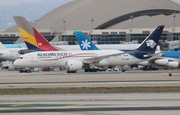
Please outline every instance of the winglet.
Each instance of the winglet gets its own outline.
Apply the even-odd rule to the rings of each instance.
[[[81,31],[74,31],[74,34],[76,38],[78,41],[79,47],[80,45],[81,50],[101,50],[97,47],[96,47],[94,43]]]
[[[20,32],[21,33],[24,40],[29,50],[30,49],[42,51],[58,51],[55,47],[50,44],[38,31],[23,17],[21,16],[13,16],[14,19],[17,25]]]

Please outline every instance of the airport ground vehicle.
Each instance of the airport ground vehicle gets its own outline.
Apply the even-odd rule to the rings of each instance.
[[[19,73],[30,73],[32,71],[29,69],[24,69],[26,68],[19,70]]]

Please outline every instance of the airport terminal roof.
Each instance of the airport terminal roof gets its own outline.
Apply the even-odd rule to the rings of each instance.
[[[180,27],[180,23],[178,21],[180,18],[180,5],[175,3],[170,0],[73,0],[73,1],[63,5],[49,12],[36,21],[36,28],[39,29],[51,29],[54,33],[62,32],[65,27],[67,31],[68,30],[88,30],[92,29],[92,27],[95,29],[124,29],[131,28],[132,25],[134,29],[135,28],[153,28],[160,24],[165,24],[167,28],[168,27],[173,27],[174,25]],[[4,31],[5,32],[14,32],[18,31],[16,27],[12,27]],[[172,14],[176,12],[176,15]],[[132,16],[132,19],[129,18]]]

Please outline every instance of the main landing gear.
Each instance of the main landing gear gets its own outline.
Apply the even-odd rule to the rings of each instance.
[[[88,69],[84,69],[85,72],[97,72],[99,70],[94,68],[93,69],[89,68]]]
[[[67,73],[76,73],[78,71],[67,71]]]

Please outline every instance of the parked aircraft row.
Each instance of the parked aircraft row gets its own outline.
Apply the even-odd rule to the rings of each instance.
[[[180,63],[180,52],[174,51],[165,51],[167,52],[163,52],[163,56],[162,56],[159,58],[154,60],[139,62],[141,63],[136,63],[139,65],[146,65],[150,66],[155,65],[160,65],[174,67],[179,67]],[[81,50],[84,50],[84,45],[83,45],[84,43],[89,44],[89,45],[87,45],[86,45],[88,48],[88,50],[99,50],[101,49],[94,45],[91,40],[80,31],[75,31],[74,33],[78,41],[79,46],[80,44]],[[158,46],[157,45],[156,51],[158,52],[160,51],[160,47]],[[89,47],[89,46],[90,45],[92,47]],[[85,41],[87,42],[84,42]]]
[[[53,46],[47,42],[45,38],[32,26],[30,24],[26,19],[20,16],[15,16],[14,18],[27,46],[29,50],[22,48],[24,49],[17,48],[15,55],[10,54],[11,60],[18,59],[14,63],[14,65],[22,67],[54,67],[65,66],[68,71],[76,71],[83,68],[87,71],[94,71],[93,67],[98,66],[107,66],[124,65],[128,65],[146,62],[149,63],[153,60],[154,63],[158,63],[163,64],[161,63],[168,65],[170,61],[164,60],[161,57],[162,53],[159,50],[155,52],[161,35],[164,27],[164,25],[161,25],[156,28],[141,44],[127,45],[120,49],[121,45],[99,45],[95,46],[83,33],[79,31],[75,31],[74,33],[79,43],[80,47],[82,51],[76,50],[77,46],[69,46],[75,48],[75,51],[63,51],[67,49],[65,49],[58,47]],[[3,50],[0,50],[0,54],[0,58],[2,58],[6,51],[1,52]],[[116,50],[104,50],[111,48]],[[19,57],[20,53],[24,54]],[[178,65],[174,63],[170,65]],[[7,48],[6,50],[10,52]],[[105,49],[101,51],[100,49]]]
[[[85,71],[92,71],[93,67],[98,66],[105,66],[126,65],[133,64],[144,61],[145,60],[149,60],[158,58],[162,55],[161,54],[160,52],[156,53],[155,52],[157,46],[164,27],[164,25],[161,25],[156,28],[142,43],[137,49],[133,50],[118,50],[120,49],[112,50],[98,50],[99,49],[86,39],[85,41],[82,41],[81,48],[86,50],[80,51],[58,51],[58,49],[49,44],[37,30],[33,27],[22,17],[14,17],[14,18],[23,37],[28,48],[34,49],[38,51],[25,54],[21,56],[16,60],[15,59],[14,65],[21,67],[55,67],[64,66],[66,67],[68,71],[76,71],[80,69],[85,69]],[[87,50],[92,47],[96,49],[96,50]],[[75,31],[75,34],[78,38],[78,36]]]

